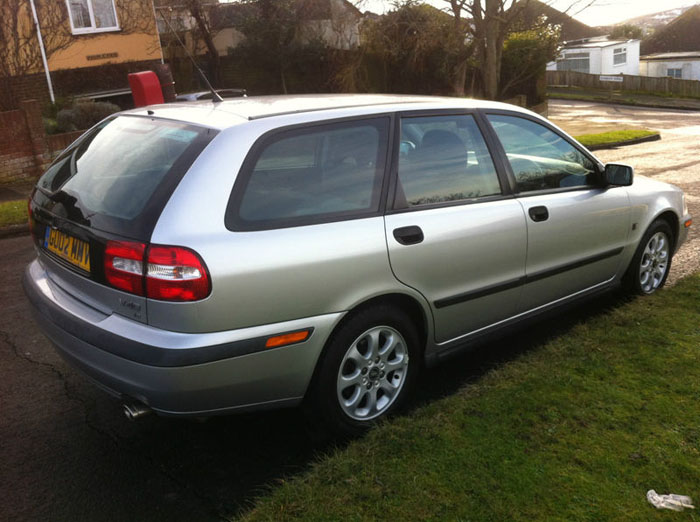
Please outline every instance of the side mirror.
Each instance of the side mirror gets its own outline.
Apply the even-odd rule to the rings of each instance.
[[[604,178],[606,186],[630,186],[633,182],[634,169],[630,165],[610,163],[605,165]]]

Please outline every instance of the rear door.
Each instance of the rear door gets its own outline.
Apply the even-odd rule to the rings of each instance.
[[[525,284],[519,311],[523,312],[609,282],[617,271],[630,226],[630,208],[626,190],[622,187],[602,187],[600,170],[592,158],[552,127],[534,118],[511,112],[488,113],[487,117],[505,152],[512,174],[519,201],[526,215],[528,240]]]
[[[508,187],[500,176],[476,118],[472,113],[402,114],[398,121],[400,138],[393,167],[393,203],[385,218],[386,233],[392,269],[399,280],[422,293],[430,304],[434,316],[436,341],[440,343],[449,341],[509,317],[515,313],[525,269],[526,225],[522,206],[510,195]]]

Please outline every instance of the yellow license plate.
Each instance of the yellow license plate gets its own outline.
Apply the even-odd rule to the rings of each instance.
[[[68,235],[56,229],[47,227],[45,236],[44,245],[45,248],[74,265],[86,271],[90,272],[90,267],[89,244],[86,242]]]

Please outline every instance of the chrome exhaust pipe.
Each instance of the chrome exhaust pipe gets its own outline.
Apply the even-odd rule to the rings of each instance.
[[[131,421],[135,421],[152,413],[152,410],[143,403],[135,402],[128,403],[123,403],[123,411],[127,419]]]

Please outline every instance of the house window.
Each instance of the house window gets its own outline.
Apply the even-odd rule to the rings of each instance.
[[[614,65],[622,65],[626,64],[626,47],[622,47],[613,50],[613,61]]]
[[[66,0],[70,17],[71,27],[73,34],[77,34],[119,30],[114,0]]]
[[[682,79],[682,68],[668,68],[667,71],[667,76],[674,78]]]
[[[586,73],[590,73],[590,53],[586,52],[578,52],[574,53],[563,54],[557,61],[557,70],[568,70]]]

